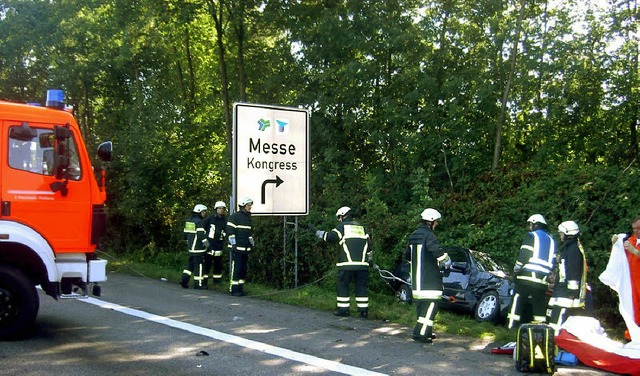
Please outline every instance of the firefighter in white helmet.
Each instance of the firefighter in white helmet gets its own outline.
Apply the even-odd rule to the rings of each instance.
[[[223,263],[223,258],[224,240],[226,236],[226,230],[227,220],[225,215],[226,205],[223,201],[217,201],[214,206],[214,212],[204,220],[204,227],[207,234],[207,238],[209,242],[209,248],[205,256],[205,263],[204,267],[205,277],[205,283],[207,283],[209,272],[212,271],[211,279],[214,285],[220,284],[222,279]]]
[[[561,243],[557,266],[557,279],[553,289],[553,293],[548,305],[548,322],[550,326],[554,328],[556,336],[559,333],[560,327],[565,320],[570,316],[575,315],[583,315],[587,290],[586,285],[587,265],[583,247],[579,239],[580,233],[578,225],[573,221],[565,221],[558,226],[558,230]]]
[[[508,318],[508,328],[513,328],[527,322],[546,323],[546,293],[549,283],[549,279],[554,263],[556,248],[554,239],[546,232],[547,224],[543,216],[539,214],[534,214],[528,218],[527,223],[529,229],[520,248],[516,262],[514,266],[515,280],[515,291]],[[522,317],[522,313],[528,306],[531,310],[533,317]]]
[[[421,213],[418,227],[409,237],[405,251],[405,256],[411,265],[411,281],[412,295],[416,305],[417,320],[413,330],[413,339],[418,342],[431,343],[435,337],[433,330],[435,319],[443,292],[442,271],[450,267],[451,263],[449,256],[441,248],[433,231],[441,218],[441,214],[436,209],[428,208]]]
[[[366,228],[354,220],[351,208],[344,206],[337,210],[336,217],[340,223],[329,232],[319,230],[315,231],[316,236],[328,243],[338,243],[341,249],[338,256],[337,295],[337,310],[333,313],[337,316],[350,316],[350,284],[353,279],[355,283],[355,297],[358,314],[363,318],[367,318],[369,301],[368,292],[369,272],[368,268],[371,262],[372,252],[371,238]]]
[[[183,271],[180,283],[183,288],[188,288],[189,280],[193,275],[193,283],[194,289],[207,289],[205,278],[204,267],[204,257],[209,245],[203,225],[207,209],[205,205],[201,204],[197,204],[193,209],[191,216],[187,219],[183,230],[187,241],[187,245],[189,254],[188,265]]]
[[[231,253],[232,263],[231,262],[230,293],[234,296],[242,296],[246,295],[244,288],[248,265],[248,255],[255,250],[252,227],[251,210],[254,201],[248,197],[244,197],[238,203],[239,210],[232,214],[227,221],[226,231],[228,235],[228,249]]]

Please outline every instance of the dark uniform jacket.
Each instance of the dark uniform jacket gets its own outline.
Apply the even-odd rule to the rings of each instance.
[[[187,242],[189,252],[196,253],[201,253],[206,251],[206,248],[202,241],[206,239],[205,231],[203,225],[203,220],[199,213],[192,213],[192,216],[187,219],[185,223],[184,231]]]
[[[444,253],[438,242],[436,237],[431,228],[424,223],[420,223],[419,226],[409,237],[405,252],[405,256],[411,265],[411,275],[412,291],[414,299],[439,299],[442,295],[443,288],[441,271],[446,264],[447,266],[450,260],[448,254]]]
[[[548,286],[548,278],[552,270],[555,256],[555,241],[543,229],[538,229],[527,233],[518,254],[518,258],[514,267],[517,281],[536,284],[543,286]]]
[[[227,221],[225,215],[218,215],[217,213],[205,218],[203,226],[207,234],[210,244],[212,250],[222,250],[224,243],[224,239],[226,235],[226,229]]]
[[[562,244],[558,266],[557,282],[554,287],[552,300],[554,304],[560,306],[568,308],[575,308],[584,307],[586,292],[586,271],[587,267],[583,249],[577,238],[569,238]]]
[[[338,243],[341,247],[338,259],[337,266],[346,270],[359,270],[368,268],[372,250],[371,245],[371,239],[365,227],[357,222],[351,220],[347,220],[342,222],[335,228],[329,232],[324,233],[323,240],[329,243]]]
[[[228,250],[236,252],[249,253],[253,251],[254,249],[252,233],[252,226],[251,213],[241,209],[230,216],[227,222],[226,231],[229,238]],[[230,240],[235,237],[235,244]]]

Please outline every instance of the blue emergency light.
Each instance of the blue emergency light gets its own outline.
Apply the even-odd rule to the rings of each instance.
[[[63,90],[57,89],[49,89],[51,90],[47,90],[47,92],[46,107],[50,107],[60,109],[64,109],[64,94]]]

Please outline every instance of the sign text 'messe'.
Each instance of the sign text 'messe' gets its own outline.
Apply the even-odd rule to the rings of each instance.
[[[253,139],[249,137],[249,153],[256,151],[259,153],[270,154],[295,155],[296,149],[294,144],[263,143],[259,137],[255,143]],[[257,160],[253,157],[247,159],[247,169],[263,169],[272,172],[275,170],[297,170],[297,162],[288,162],[266,161]]]
[[[296,151],[295,145],[291,144],[287,145],[288,144],[268,143],[262,143],[259,137],[254,145],[253,138],[249,138],[249,153],[256,151],[259,153],[270,154],[280,154],[284,155],[287,154],[294,155]]]

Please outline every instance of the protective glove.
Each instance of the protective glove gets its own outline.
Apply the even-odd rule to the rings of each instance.
[[[249,241],[253,248],[254,245],[255,247],[255,242],[252,236],[250,236],[249,239]]]
[[[202,239],[202,244],[203,244],[205,248],[209,248],[210,243],[209,243],[208,239],[204,239],[203,241]]]
[[[523,268],[523,264],[517,261],[513,268],[514,274],[518,274],[522,269]]]
[[[365,261],[371,266],[372,266],[372,252],[367,252],[365,257]]]
[[[441,271],[443,271],[450,268],[452,264],[452,262],[449,256],[447,254],[446,257],[445,257],[438,261],[438,266]]]
[[[314,234],[318,231],[316,227],[313,224],[309,223],[306,226],[306,227],[310,232]]]
[[[316,230],[318,231],[315,231],[315,236],[319,237],[317,238],[323,239],[325,234],[325,231],[320,230]]]

